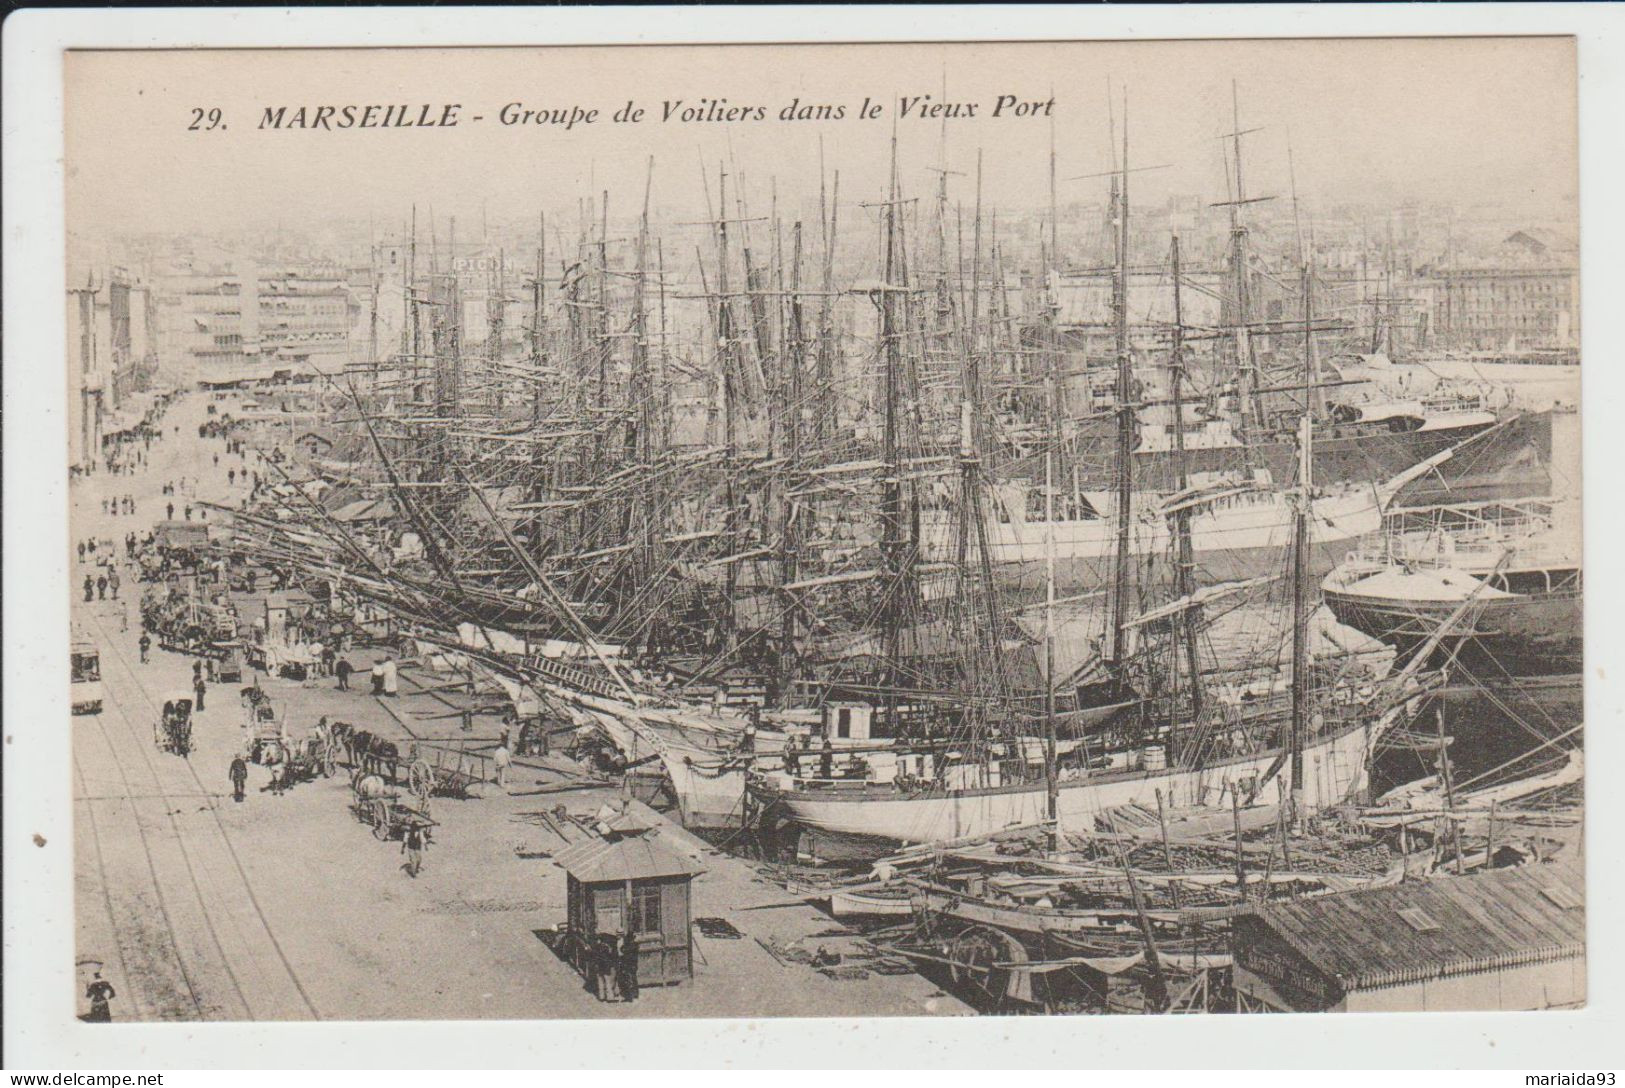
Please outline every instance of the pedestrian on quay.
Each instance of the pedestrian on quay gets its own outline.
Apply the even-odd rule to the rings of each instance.
[[[149,660],[151,641],[150,635],[144,630],[141,635],[138,644],[140,659],[140,663],[147,664]]]
[[[174,504],[172,501],[166,504],[166,520],[173,520],[174,510]]]
[[[104,573],[99,575],[96,582],[97,596],[97,600],[105,600],[108,583],[107,575]]]
[[[322,644],[319,653],[323,676],[332,675],[336,664],[337,653],[332,644]]]
[[[236,471],[234,468],[228,468],[228,485],[235,485]]]
[[[184,516],[186,521],[190,522],[192,519],[192,507],[190,504],[186,504],[184,508]]]
[[[600,934],[595,937],[589,953],[590,977],[595,994],[600,1001],[611,1003],[620,1001],[617,942],[614,934]]]
[[[86,574],[83,585],[84,602],[92,602],[94,598],[94,583],[90,575]]]
[[[193,685],[196,696],[196,709],[201,712],[205,709],[205,703],[206,683],[202,676],[198,675],[195,679]]]
[[[511,755],[505,738],[496,748],[493,754],[493,761],[495,769],[494,782],[499,789],[505,789],[507,772],[511,762]]]
[[[337,690],[349,690],[349,678],[354,669],[345,658],[339,658],[334,665],[334,671],[337,678]]]
[[[402,843],[402,851],[408,859],[404,867],[409,876],[415,879],[421,871],[423,852],[429,837],[428,829],[413,825],[404,832]]]
[[[111,591],[113,600],[118,600],[121,581],[116,566],[110,572],[108,578],[109,587]]]
[[[381,662],[373,664],[370,674],[373,695],[378,696],[384,693],[383,667]],[[89,591],[87,587],[87,600],[89,600]],[[87,575],[87,586],[89,581]]]
[[[242,803],[245,798],[245,786],[248,773],[246,763],[240,754],[236,754],[231,762],[228,775],[233,787],[233,798],[236,803]]]
[[[85,542],[82,540],[77,543],[78,561],[82,566],[85,560],[86,549]]]
[[[635,935],[630,926],[621,941],[617,963],[617,987],[620,992],[621,1000],[631,1002],[637,999],[639,992],[638,972],[639,952],[638,943]]]
[[[104,498],[100,501],[104,516],[109,513],[108,499]]]
[[[116,997],[116,992],[110,983],[103,979],[100,972],[96,971],[86,990],[86,997],[90,1002],[90,1011],[85,1017],[85,1022],[110,1023],[112,1019],[110,1009],[110,1001]]]

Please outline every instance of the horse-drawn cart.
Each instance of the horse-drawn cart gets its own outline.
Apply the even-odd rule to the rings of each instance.
[[[192,725],[191,718],[193,704],[191,695],[181,694],[171,694],[163,703],[160,717],[155,724],[155,742],[160,749],[186,758],[190,754]]]
[[[388,786],[380,775],[357,771],[352,779],[354,798],[351,808],[360,823],[369,825],[375,838],[384,841],[403,837],[409,829],[425,830],[439,825],[429,816],[426,796],[414,795],[411,800],[403,800],[401,792]]]
[[[214,643],[205,660],[205,666],[210,682],[240,684],[243,678],[245,653],[240,639]]]
[[[262,761],[271,766],[280,766],[282,786],[286,788],[299,782],[313,781],[318,777],[331,777],[336,773],[338,764],[338,749],[331,741],[313,732],[297,740],[285,740],[281,735],[263,739],[255,738]]]
[[[415,741],[409,750],[408,783],[413,792],[421,796],[440,795],[464,797],[477,796],[476,788],[491,780],[491,757],[483,753],[469,750],[461,741],[456,746],[426,741]]]

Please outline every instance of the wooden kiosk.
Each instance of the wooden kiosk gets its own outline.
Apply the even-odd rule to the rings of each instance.
[[[693,977],[691,922],[691,882],[702,870],[660,842],[656,831],[629,835],[617,834],[578,842],[555,856],[554,862],[566,871],[570,960],[585,976],[592,945],[602,934],[622,938],[630,928],[639,944],[639,986],[674,984]]]

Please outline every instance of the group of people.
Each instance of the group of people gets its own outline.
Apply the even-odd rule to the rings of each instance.
[[[83,598],[86,603],[96,600],[106,600],[110,590],[113,600],[119,600],[119,593],[122,582],[117,566],[110,564],[93,579],[91,574],[87,573],[83,580]]]
[[[638,970],[639,948],[635,935],[630,930],[618,939],[614,934],[597,934],[587,949],[588,984],[595,996],[602,1002],[634,1002],[639,994]]]
[[[131,515],[136,514],[136,504],[133,496],[127,494],[121,497],[103,498],[101,502],[103,514],[108,516]]]
[[[116,559],[116,552],[111,538],[99,538],[92,536],[79,541],[77,545],[79,563],[90,562],[105,565]]]

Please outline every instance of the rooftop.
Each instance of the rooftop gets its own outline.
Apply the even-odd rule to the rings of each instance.
[[[1346,989],[1367,989],[1583,955],[1585,946],[1584,871],[1579,859],[1454,878],[1444,878],[1269,905],[1251,912],[1320,970],[1338,979]]]
[[[704,870],[661,843],[655,834],[616,839],[586,839],[554,855],[554,863],[583,883],[654,879],[697,875]]]

